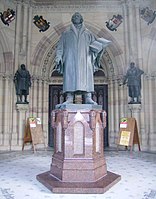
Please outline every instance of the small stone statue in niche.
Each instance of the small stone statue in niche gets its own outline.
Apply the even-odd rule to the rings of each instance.
[[[124,77],[123,84],[127,84],[129,93],[129,96],[131,99],[129,103],[130,104],[141,104],[141,98],[140,100],[141,94],[141,76],[144,72],[140,69],[137,67],[136,67],[134,62],[131,62],[130,65],[129,69],[127,71],[126,75]]]
[[[16,90],[17,100],[16,104],[28,104],[29,102],[27,101],[27,97],[29,94],[29,87],[31,87],[31,77],[29,72],[26,68],[24,64],[21,64],[20,68],[16,71],[14,78],[14,81]],[[23,95],[24,97],[24,102],[23,99]]]

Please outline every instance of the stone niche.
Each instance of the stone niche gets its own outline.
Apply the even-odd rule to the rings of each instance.
[[[99,105],[78,105],[75,104],[71,105],[66,105],[52,111],[52,126],[54,129],[54,142],[55,144],[54,149],[54,153],[52,157],[52,162],[50,167],[50,171],[37,175],[37,179],[49,189],[55,193],[103,193],[120,180],[120,176],[111,172],[108,172],[104,156],[103,135],[103,131],[105,127],[106,123],[106,114]]]

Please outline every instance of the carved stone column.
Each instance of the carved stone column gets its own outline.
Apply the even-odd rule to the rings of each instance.
[[[109,113],[110,118],[109,121],[109,141],[111,145],[115,144],[115,140],[114,129],[114,119],[115,121],[114,116],[114,108],[113,106],[114,102],[114,98],[113,94],[114,90],[113,88],[114,82],[111,80],[108,85],[109,92],[108,93],[109,96],[108,97],[109,101],[108,99]]]
[[[28,21],[28,29],[27,44],[27,61],[26,59],[27,69],[28,67],[31,71],[31,67],[29,66],[31,66],[30,62],[31,58],[31,47],[32,33],[31,35],[32,31],[32,17],[33,19],[32,12],[32,6],[30,6],[31,2],[29,0],[28,13],[28,18],[29,16]]]
[[[9,94],[9,81],[7,77],[4,77],[4,96],[3,101],[4,99],[3,103],[4,109],[3,118],[4,116],[3,120],[3,124],[4,128],[3,126],[4,134],[4,145],[7,146],[9,145],[10,136],[9,133],[10,135],[9,130],[9,126],[8,121],[10,120],[9,115],[9,110],[10,106],[9,97],[8,98]]]
[[[114,120],[115,118],[114,124],[115,128],[114,130],[115,136],[114,134],[115,138],[115,142],[116,144],[118,140],[119,126],[119,122],[118,124],[119,118],[119,92],[118,88],[119,90],[118,82],[119,81],[115,80],[114,91],[114,95],[115,93],[114,98],[114,118],[115,116]]]
[[[43,82],[40,78],[38,81],[38,86],[37,93],[38,91],[37,96],[37,115],[40,119],[41,118],[42,121],[43,107],[42,108],[43,104]]]
[[[129,41],[129,35],[128,34],[129,30],[128,25],[130,23],[123,23],[124,29],[123,27],[124,31],[125,45],[126,54],[125,55],[125,62],[126,64],[129,63],[130,56]],[[127,4],[123,1],[122,5],[123,9],[123,17],[126,22],[129,20],[128,17],[128,8]]]
[[[47,81],[45,80],[43,83],[43,100],[42,98],[43,102],[43,110],[42,114],[43,126],[44,136],[46,139],[46,145],[48,142],[48,98],[49,94],[48,96],[49,92],[48,93],[49,89],[49,85]]]
[[[17,12],[16,19],[16,27],[15,42],[15,71],[18,69],[19,61],[20,44],[20,35],[21,37],[20,32],[21,17],[21,5],[19,1],[17,4],[17,9],[16,7]]]
[[[28,13],[29,15],[28,10],[28,4],[24,3],[23,4],[23,17],[22,30],[22,34],[23,32],[22,37],[22,45],[21,52],[25,57],[26,55],[27,42],[27,38],[28,32],[27,33],[28,26]]]
[[[35,77],[35,79],[33,79],[33,83],[32,87],[31,91],[32,89],[31,93],[32,91],[32,113],[35,118],[37,115],[37,102],[38,98],[37,100],[38,85],[38,81]]]
[[[133,60],[137,59],[136,58],[137,50],[135,46],[136,46],[135,33],[136,35],[136,27],[134,23],[135,15],[135,8],[134,10],[135,6],[134,3],[132,1],[128,1],[127,3],[128,7],[128,13],[129,13],[128,17],[129,29],[128,28],[129,36],[128,34],[129,42],[129,47],[130,57],[130,61]]]

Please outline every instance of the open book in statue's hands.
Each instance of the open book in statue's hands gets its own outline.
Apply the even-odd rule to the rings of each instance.
[[[98,53],[100,52],[108,46],[108,45],[112,42],[103,38],[98,38],[93,42],[92,42],[90,46],[90,50],[93,52]]]

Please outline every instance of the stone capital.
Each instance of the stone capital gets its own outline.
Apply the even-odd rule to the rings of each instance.
[[[29,107],[29,104],[16,104],[16,110],[20,112],[24,112],[28,111]]]
[[[141,104],[128,104],[128,109],[133,113],[139,113],[141,110]]]

